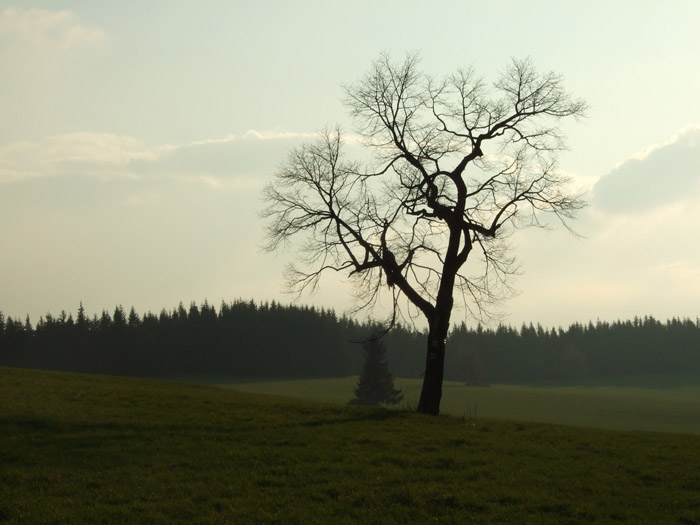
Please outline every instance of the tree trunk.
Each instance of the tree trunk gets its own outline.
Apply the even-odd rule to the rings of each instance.
[[[449,313],[445,316],[441,316],[429,324],[429,332],[427,346],[426,364],[423,385],[417,411],[421,413],[433,415],[438,415],[441,401],[446,341],[449,325]]]

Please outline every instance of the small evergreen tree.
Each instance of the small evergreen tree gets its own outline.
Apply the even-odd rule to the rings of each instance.
[[[394,379],[388,369],[388,364],[386,358],[386,348],[380,340],[371,340],[363,344],[364,354],[364,364],[362,373],[354,391],[355,397],[349,404],[375,406],[381,404],[398,404],[403,397],[403,393],[394,387]]]
[[[488,377],[480,356],[476,348],[470,345],[468,345],[458,351],[458,362],[462,368],[463,378],[467,386],[473,386],[484,387],[489,386]]]

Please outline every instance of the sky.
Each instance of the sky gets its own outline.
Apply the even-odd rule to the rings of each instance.
[[[45,313],[76,312],[81,301],[90,315],[122,305],[142,313],[206,300],[215,306],[238,299],[294,301],[283,292],[283,267],[293,253],[264,253],[261,190],[292,148],[327,126],[354,127],[342,102],[342,86],[359,79],[383,50],[400,59],[407,52],[420,51],[424,71],[441,76],[470,65],[491,82],[512,58],[530,57],[540,70],[560,72],[568,90],[591,106],[583,122],[563,125],[569,147],[560,157],[560,165],[590,202],[574,225],[579,237],[562,230],[523,229],[512,238],[522,273],[512,283],[520,292],[502,305],[503,321],[516,326],[531,322],[553,327],[598,320],[610,321],[648,315],[661,319],[700,316],[700,55],[700,3],[695,1],[460,1],[198,1],[103,2],[58,0],[27,2],[0,0],[0,312],[35,322]],[[304,296],[298,302],[345,312],[352,304],[344,278],[328,276],[316,294]],[[453,321],[477,322],[456,310]]]

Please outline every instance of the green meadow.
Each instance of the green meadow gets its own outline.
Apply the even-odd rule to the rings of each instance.
[[[0,521],[4,523],[300,523],[700,523],[700,435],[621,431],[538,423],[527,423],[489,419],[479,406],[477,415],[428,417],[406,411],[366,408],[253,393],[197,384],[0,368]]]
[[[468,387],[461,383],[448,381],[444,383],[441,412],[457,416],[551,423],[609,429],[700,434],[700,377],[659,376],[643,378],[618,378],[612,381],[593,383],[583,386],[542,386],[496,385],[489,387]],[[357,376],[338,379],[323,379],[237,383],[224,386],[252,393],[268,394],[333,403],[346,403],[352,398]],[[405,392],[404,409],[417,406],[422,379],[396,379],[395,384]]]

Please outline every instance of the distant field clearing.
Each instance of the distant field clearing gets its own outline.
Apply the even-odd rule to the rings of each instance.
[[[534,387],[528,386],[496,385],[487,388],[469,387],[457,382],[444,382],[442,412],[459,416],[553,423],[610,429],[689,433],[700,434],[700,386],[681,386],[673,388],[644,388],[621,386]],[[348,378],[252,382],[221,385],[238,391],[284,396],[342,404],[352,399],[357,377]],[[422,379],[396,379],[396,383],[405,393],[405,408],[415,407],[419,396]]]

